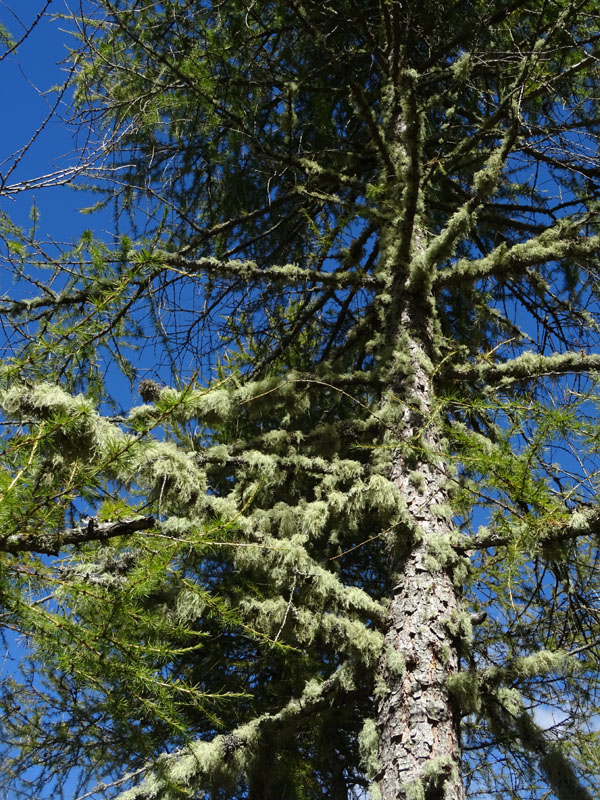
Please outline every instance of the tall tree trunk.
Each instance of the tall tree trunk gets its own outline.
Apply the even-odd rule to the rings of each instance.
[[[409,541],[397,543],[391,565],[393,578],[388,627],[380,669],[383,686],[378,711],[380,772],[378,778],[382,800],[463,800],[464,794],[460,771],[459,719],[446,686],[447,677],[458,669],[460,637],[469,634],[460,611],[460,594],[452,578],[456,563],[449,542],[452,526],[446,487],[447,477],[441,455],[440,432],[433,414],[431,376],[424,365],[430,362],[418,340],[414,337],[408,346],[412,364],[409,377],[402,381],[402,396],[405,400],[400,426],[400,435],[406,446],[398,449],[393,462],[393,478],[406,503]],[[401,324],[404,332],[416,329],[406,311]]]

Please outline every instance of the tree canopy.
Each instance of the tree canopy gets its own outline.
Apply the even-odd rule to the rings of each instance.
[[[71,114],[82,144],[70,178],[113,214],[110,233],[92,229],[67,247],[0,217],[2,266],[15,282],[0,301],[6,358],[0,370],[3,437],[0,479],[0,616],[12,661],[0,683],[3,753],[0,786],[19,798],[49,790],[68,797],[175,798],[458,800],[476,797],[587,800],[599,793],[600,511],[598,504],[599,245],[600,7],[596,0],[419,0],[286,0],[87,0],[69,14]],[[8,59],[18,38],[0,31]]]

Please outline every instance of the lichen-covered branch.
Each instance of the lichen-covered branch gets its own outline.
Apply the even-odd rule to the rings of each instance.
[[[528,268],[562,258],[584,257],[589,258],[596,256],[600,247],[600,237],[594,235],[586,237],[578,234],[587,219],[582,219],[577,222],[569,219],[562,220],[531,239],[509,246],[503,243],[485,257],[478,260],[460,259],[451,265],[438,271],[433,280],[435,287],[455,286],[468,281],[473,282],[490,277],[518,276],[525,273]]]
[[[556,520],[539,534],[539,544],[548,544],[566,542],[586,536],[600,536],[600,508],[571,511],[565,519]],[[505,532],[500,532],[491,527],[482,529],[472,536],[458,536],[453,542],[457,550],[462,552],[507,546],[514,538]]]
[[[600,354],[570,351],[547,356],[530,353],[525,353],[511,360],[501,363],[492,363],[484,361],[467,366],[448,369],[445,374],[449,378],[457,381],[480,382],[484,385],[486,390],[499,386],[507,386],[517,381],[534,380],[545,377],[564,375],[570,373],[590,373],[600,369]]]
[[[300,718],[313,714],[335,702],[340,693],[351,692],[355,686],[350,665],[345,664],[326,680],[321,682],[315,681],[308,682],[299,698],[290,700],[278,713],[264,714],[226,734],[219,735],[208,741],[196,741],[173,753],[164,755],[154,764],[148,764],[146,779],[141,784],[118,795],[117,800],[150,800],[159,796],[163,800],[180,800],[182,788],[186,793],[196,794],[200,791],[224,784],[235,784],[251,767],[257,744],[267,731],[274,732],[294,725]]]
[[[507,741],[517,738],[525,750],[532,754],[536,760],[542,773],[558,800],[593,800],[593,796],[577,773],[571,760],[567,757],[564,747],[559,739],[553,740],[534,720],[529,711],[523,709],[517,690],[507,690],[488,697],[487,712],[498,737]]]
[[[500,145],[491,153],[484,166],[473,178],[473,194],[449,219],[445,227],[428,245],[421,256],[415,260],[412,269],[414,281],[424,280],[429,288],[435,276],[433,269],[436,265],[452,257],[459,241],[467,235],[475,220],[476,212],[485,200],[495,192],[502,175],[503,168],[517,138],[518,131],[517,112],[513,110],[513,118],[511,124]]]
[[[357,286],[368,288],[377,288],[380,284],[376,277],[363,273],[359,270],[336,270],[331,272],[307,269],[294,264],[276,265],[261,268],[255,261],[234,259],[226,260],[208,257],[194,260],[157,250],[152,256],[158,259],[166,266],[176,269],[184,270],[189,274],[205,273],[209,276],[234,277],[245,281],[292,285],[315,284],[327,285],[339,288]]]

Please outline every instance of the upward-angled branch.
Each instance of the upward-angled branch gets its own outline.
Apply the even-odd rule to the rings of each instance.
[[[472,195],[451,217],[442,231],[429,244],[422,256],[416,259],[413,268],[413,280],[424,280],[429,287],[435,275],[433,268],[442,261],[452,256],[458,243],[469,231],[473,223],[475,214],[484,201],[494,193],[501,178],[503,168],[517,138],[519,128],[516,108],[513,112],[513,120],[500,145],[491,153],[484,166],[474,177],[473,186],[474,190]]]
[[[210,784],[214,763],[220,763],[221,772],[233,778],[247,770],[252,763],[254,746],[258,737],[267,731],[275,733],[288,726],[297,724],[297,720],[315,713],[331,704],[335,696],[346,689],[345,682],[349,681],[351,671],[344,665],[321,684],[311,683],[305,687],[301,696],[292,700],[276,713],[263,715],[235,729],[229,734],[216,736],[212,741],[198,740],[177,751],[161,757],[155,765],[148,765],[146,780],[141,784],[119,795],[117,800],[142,800],[162,796],[173,783],[194,788]]]
[[[519,275],[528,268],[554,260],[575,256],[584,257],[596,256],[600,247],[600,236],[580,237],[578,232],[588,219],[583,218],[575,222],[571,219],[561,221],[525,242],[516,244],[509,248],[504,242],[485,257],[477,260],[461,259],[450,266],[439,271],[434,278],[435,287],[454,286],[466,281],[472,282],[493,276]]]

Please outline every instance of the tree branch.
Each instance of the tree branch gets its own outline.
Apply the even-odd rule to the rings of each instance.
[[[490,277],[517,273],[527,268],[566,257],[597,255],[600,244],[600,236],[593,236],[585,238],[578,236],[578,229],[588,220],[584,218],[575,223],[561,221],[526,242],[517,244],[509,248],[503,243],[482,259],[476,260],[461,259],[450,267],[441,270],[434,276],[434,286],[442,288],[465,281],[475,281]]]
[[[412,268],[413,274],[417,279],[424,279],[430,287],[438,274],[434,270],[437,264],[452,256],[458,243],[468,232],[474,223],[476,212],[487,199],[493,195],[497,188],[502,175],[502,171],[517,138],[519,130],[517,109],[513,109],[513,119],[500,145],[491,152],[482,169],[475,174],[473,180],[473,194],[463,205],[454,212],[443,229],[428,245],[421,258],[417,258]]]
[[[226,261],[211,257],[189,260],[175,254],[154,252],[163,264],[169,267],[185,270],[189,273],[205,272],[209,274],[219,274],[223,276],[233,276],[239,279],[275,282],[291,284],[319,283],[336,287],[357,286],[377,288],[381,283],[374,277],[355,269],[330,272],[306,269],[293,264],[279,265],[263,268],[253,261],[233,259]]]
[[[550,544],[563,542],[589,535],[600,535],[600,506],[583,512],[578,510],[572,512],[570,517],[548,529],[540,538],[540,543]],[[512,537],[508,534],[486,529],[485,532],[471,536],[460,536],[454,545],[456,550],[463,553],[474,550],[505,546],[512,541]]]
[[[118,795],[117,800],[142,800],[155,797],[175,781],[191,789],[199,790],[208,783],[215,764],[219,764],[220,772],[233,778],[247,769],[256,756],[257,740],[267,731],[275,732],[290,725],[296,726],[298,719],[330,706],[336,693],[345,689],[344,682],[348,680],[350,670],[345,664],[323,683],[309,682],[299,698],[290,700],[277,714],[264,714],[249,722],[238,727],[229,734],[216,736],[212,741],[198,740],[177,751],[161,756],[154,765],[148,765],[147,777],[143,783]]]
[[[592,800],[592,796],[587,788],[581,781],[573,764],[566,754],[560,741],[552,741],[526,710],[516,713],[506,707],[493,695],[487,699],[486,710],[495,727],[508,740],[514,740],[516,735],[524,747],[536,757],[540,768],[558,800]]]
[[[569,373],[588,373],[593,371],[600,370],[600,354],[588,354],[580,352],[569,351],[565,353],[546,356],[528,352],[506,362],[496,364],[485,361],[447,370],[446,375],[452,379],[459,381],[481,381],[491,387],[501,384],[506,385],[516,381],[525,380],[531,380],[547,376],[563,375]]]
[[[105,541],[109,539],[154,527],[157,522],[153,516],[98,523],[96,518],[89,518],[87,524],[75,528],[65,529],[61,534],[43,534],[38,538],[26,533],[12,534],[0,540],[0,552],[17,554],[21,552],[33,552],[57,556],[61,549],[67,545],[96,541]]]

